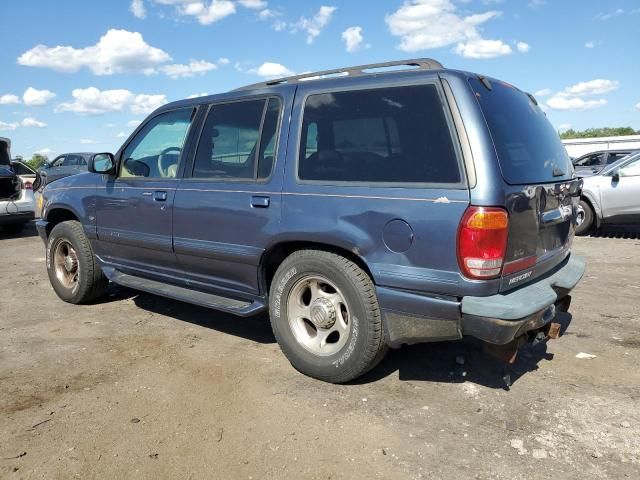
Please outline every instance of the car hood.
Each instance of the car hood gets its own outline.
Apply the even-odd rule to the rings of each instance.
[[[62,189],[70,187],[83,187],[96,186],[99,176],[93,173],[85,172],[79,174],[63,177],[59,179],[55,180],[55,182],[50,183],[44,188],[49,190],[54,189]]]

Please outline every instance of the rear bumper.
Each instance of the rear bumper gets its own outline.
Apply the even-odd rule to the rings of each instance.
[[[509,292],[485,297],[464,297],[460,300],[454,297],[420,295],[415,293],[380,287],[376,289],[383,316],[387,342],[390,346],[395,347],[405,344],[458,339],[465,335],[472,336],[489,343],[500,345],[506,344],[527,332],[544,327],[555,318],[556,309],[564,310],[568,307],[569,293],[577,284],[583,275],[585,267],[584,262],[581,258],[572,255],[549,275],[538,279],[533,283]]]
[[[582,278],[585,268],[584,261],[579,257],[572,255],[562,266],[549,275],[531,284],[507,293],[484,297],[463,297],[461,304],[461,329],[463,334],[472,336],[493,344],[506,344],[528,331],[543,327],[555,318],[555,306],[561,306],[563,300]]]
[[[28,222],[34,219],[34,211],[26,211],[24,212],[17,212],[8,214],[0,215],[0,225],[6,224],[23,223]]]

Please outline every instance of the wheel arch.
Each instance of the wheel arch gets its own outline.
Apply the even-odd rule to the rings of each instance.
[[[49,235],[54,227],[61,222],[73,220],[78,221],[80,217],[71,208],[64,206],[52,206],[48,211],[46,217],[47,225],[46,227],[47,235]]]
[[[588,204],[592,210],[594,214],[595,220],[595,224],[596,228],[599,228],[601,224],[601,213],[597,207],[597,204],[588,192],[583,192],[579,200],[584,200]]]
[[[261,290],[267,296],[272,280],[279,265],[290,255],[296,251],[303,250],[317,250],[330,252],[344,257],[352,261],[366,272],[375,284],[375,281],[371,271],[365,260],[359,255],[350,250],[340,246],[320,242],[308,241],[283,241],[270,246],[263,254],[260,262],[259,273],[259,281]]]

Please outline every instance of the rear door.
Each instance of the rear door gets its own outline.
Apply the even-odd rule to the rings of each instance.
[[[499,81],[491,81],[489,88],[477,78],[470,78],[469,82],[485,117],[493,142],[504,183],[504,204],[509,214],[509,230],[507,250],[503,270],[502,290],[512,288],[542,275],[563,261],[568,254],[575,231],[575,213],[581,189],[581,180],[574,178],[570,159],[556,132],[535,100],[515,87]]]
[[[184,277],[191,286],[205,290],[253,295],[260,295],[258,269],[266,244],[280,231],[282,174],[288,128],[280,128],[287,123],[294,87],[288,86],[281,90],[290,94],[253,97],[239,100],[223,101],[210,105],[202,129],[193,163],[188,168],[176,197],[174,209],[174,246],[179,264],[184,271]]]

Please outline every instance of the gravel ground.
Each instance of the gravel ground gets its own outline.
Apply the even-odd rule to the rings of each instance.
[[[514,383],[509,392],[502,388],[500,364],[484,356],[478,344],[471,341],[419,345],[391,352],[379,367],[355,384],[340,386],[325,384],[297,374],[280,352],[265,316],[242,319],[150,295],[114,287],[106,301],[88,306],[72,306],[57,299],[45,274],[43,245],[32,229],[15,238],[0,231],[0,478],[134,478],[138,479],[281,478],[311,479],[408,478],[546,479],[551,478],[638,478],[640,469],[640,274],[640,236],[620,235],[576,239],[574,250],[588,260],[587,274],[575,291],[568,330],[561,339],[522,350],[513,372]],[[596,355],[588,359],[575,357],[581,352]],[[457,365],[455,356],[464,356],[464,365]]]

